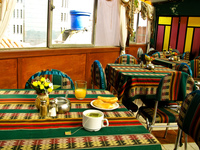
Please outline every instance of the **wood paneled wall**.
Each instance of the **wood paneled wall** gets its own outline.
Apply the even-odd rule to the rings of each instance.
[[[21,89],[25,87],[25,84],[29,77],[38,71],[45,69],[55,69],[63,71],[71,77],[73,81],[78,80],[86,80],[88,83],[88,88],[91,88],[91,77],[90,68],[94,60],[99,60],[102,64],[105,69],[107,63],[114,63],[115,59],[120,55],[120,47],[97,47],[99,48],[94,48],[84,48],[50,49],[45,49],[29,50],[9,51],[4,51],[0,52],[0,74],[1,72],[0,79],[0,88],[3,89],[17,89],[17,88]],[[126,48],[127,53],[137,56],[137,47],[132,46]],[[146,45],[139,45],[144,49],[146,48]]]

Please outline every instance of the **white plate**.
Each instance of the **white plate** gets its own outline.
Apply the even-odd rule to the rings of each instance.
[[[118,108],[119,106],[119,104],[117,102],[113,104],[114,106],[114,107],[110,109],[106,109],[98,107],[94,105],[93,104],[94,100],[95,101],[94,99],[93,101],[92,100],[90,104],[95,108],[102,110],[113,110]]]

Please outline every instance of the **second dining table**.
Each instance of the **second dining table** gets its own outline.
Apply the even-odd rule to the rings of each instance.
[[[105,90],[88,89],[86,97],[82,100],[77,100],[75,97],[74,90],[56,90],[50,93],[49,98],[52,99],[58,97],[64,97],[66,96],[71,103],[71,107],[70,111],[63,114],[59,114],[54,118],[48,116],[44,117],[40,117],[37,109],[34,103],[37,95],[35,91],[30,89],[8,89],[2,90],[1,88],[0,93],[0,149],[3,150],[13,149],[18,150],[29,150],[42,149],[46,150],[59,149],[93,149],[97,150],[108,149],[120,149],[124,150],[127,149],[144,150],[148,149],[157,150],[161,150],[161,146],[159,142],[134,116],[123,104],[119,102],[119,107],[114,110],[102,110],[102,111],[109,122],[109,126],[103,128],[99,131],[95,132],[86,131],[82,126],[82,119],[83,111],[90,109],[95,109],[90,104],[90,102],[99,96],[108,97],[113,97],[113,94]]]
[[[128,101],[133,101],[136,99],[152,99],[156,98],[156,94],[157,88],[161,79],[166,75],[170,73],[180,73],[182,72],[178,71],[159,65],[155,65],[155,66],[154,70],[150,70],[144,67],[142,69],[139,64],[117,64],[111,63],[113,64],[107,64],[106,68],[105,70],[108,84],[113,87],[117,92],[120,99]]]
[[[175,69],[176,65],[183,63],[185,63],[189,65],[190,67],[190,61],[182,59],[181,59],[178,61],[172,60],[174,61],[167,59],[169,58],[153,58],[155,59],[151,62],[156,65],[161,65],[165,67],[172,68],[170,69]]]

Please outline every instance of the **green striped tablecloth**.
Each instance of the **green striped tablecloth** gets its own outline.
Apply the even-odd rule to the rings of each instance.
[[[31,90],[0,90],[0,150],[9,149],[23,149],[27,150],[32,149],[45,149],[43,150],[52,149],[109,149],[136,149],[140,150],[144,149],[161,150],[161,146],[155,137],[147,131],[138,120],[134,117],[132,113],[125,108],[120,102],[119,104],[119,108],[111,111],[103,111],[104,115],[109,121],[109,127],[102,128],[100,131],[94,132],[89,132],[82,128],[82,112],[87,109],[95,109],[90,105],[90,101],[94,100],[98,96],[113,96],[109,91],[101,90],[88,90],[86,98],[83,100],[78,100],[75,98],[73,90],[68,90],[68,98],[71,102],[71,111],[64,114],[60,114],[55,118],[47,117],[43,118],[39,117],[38,111],[34,104],[34,101],[36,97],[35,91]],[[59,90],[51,93],[49,98],[64,97],[67,90]]]
[[[151,62],[156,65],[160,65],[173,69],[175,69],[175,67],[177,64],[184,63],[188,64],[190,67],[190,61],[182,59],[179,61],[169,61],[168,58],[154,58],[156,59]]]
[[[121,97],[125,97],[125,99],[129,99],[133,100],[142,98],[147,99],[151,99],[155,98],[157,88],[160,81],[164,76],[170,73],[175,72],[177,72],[175,70],[158,65],[155,65],[155,69],[154,70],[150,70],[145,68],[141,68],[140,69],[139,64],[108,64],[105,69],[107,77],[107,82],[112,86],[118,91],[118,95],[121,99]]]

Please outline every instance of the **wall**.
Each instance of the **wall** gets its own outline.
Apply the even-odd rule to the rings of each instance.
[[[192,59],[199,55],[200,47],[199,40],[198,40],[200,36],[199,32],[200,28],[200,12],[198,11],[198,7],[200,3],[200,1],[194,0],[181,0],[183,1],[176,2],[172,2],[156,4],[153,6],[155,6],[156,14],[155,25],[154,32],[155,30],[154,40],[151,40],[151,44],[158,50],[161,51],[164,49],[168,50],[169,46],[170,47],[174,49],[178,49],[181,53],[187,52],[190,52],[190,59]],[[163,22],[161,20],[160,22],[161,18],[167,18],[165,19],[166,21],[168,17],[168,23],[167,21]],[[158,16],[163,16],[165,17],[160,17]],[[158,23],[158,18],[159,17],[159,21]]]
[[[115,59],[120,55],[120,47],[107,47],[102,48],[85,48],[51,49],[26,50],[10,51],[12,50],[0,51],[0,74],[1,72],[0,81],[0,89],[11,89],[24,88],[25,84],[29,77],[38,71],[49,68],[56,69],[60,70],[66,73],[71,77],[73,81],[78,80],[86,80],[88,83],[88,88],[91,88],[91,77],[90,68],[94,60],[99,60],[102,64],[105,69],[107,63],[114,63]],[[146,45],[135,45],[137,46],[127,47],[126,52],[131,54],[136,57],[137,53],[138,46],[144,47],[145,49]]]

